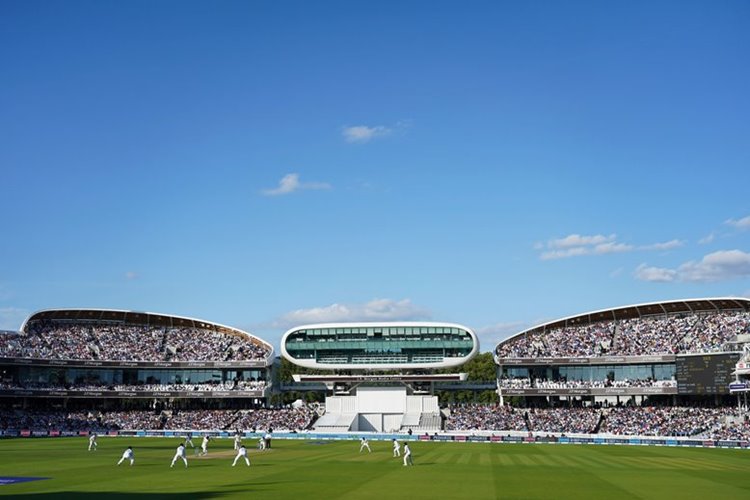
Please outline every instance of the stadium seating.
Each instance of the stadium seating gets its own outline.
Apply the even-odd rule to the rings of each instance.
[[[495,352],[499,358],[568,357],[625,356],[713,352],[720,351],[723,345],[737,336],[750,333],[750,312],[720,312],[684,315],[654,316],[616,321],[604,321],[581,325],[533,331],[500,344]]]
[[[601,408],[547,408],[527,409],[496,405],[462,405],[449,408],[446,430],[518,431],[560,433],[598,433],[608,435],[647,436],[692,436],[711,439],[741,439],[750,440],[750,423],[736,407],[717,407],[713,408],[670,406],[657,407],[639,406]]]
[[[0,357],[45,358],[83,360],[150,361],[226,361],[265,360],[270,354],[270,348],[264,344],[254,342],[250,339],[217,331],[192,328],[172,328],[110,323],[76,323],[41,320],[28,323],[24,335],[5,335],[0,338]]]

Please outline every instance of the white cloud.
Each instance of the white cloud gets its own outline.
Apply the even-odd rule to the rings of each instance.
[[[312,182],[302,183],[299,179],[299,174],[295,173],[291,173],[284,176],[279,182],[278,187],[270,189],[264,189],[261,193],[267,196],[274,196],[290,194],[302,190],[316,190],[331,189],[331,185],[327,183],[317,182]]]
[[[563,238],[559,239],[550,240],[548,244],[548,248],[563,248],[580,247],[592,245],[601,245],[607,243],[612,242],[616,239],[616,235],[614,234],[607,236],[600,235],[588,236],[576,234],[572,234]]]
[[[699,262],[688,262],[680,266],[678,271],[683,281],[711,282],[727,280],[744,277],[750,277],[750,253],[746,253],[739,250],[729,250],[727,251],[718,251],[707,255]]]
[[[678,273],[674,270],[649,266],[645,264],[639,265],[634,274],[636,278],[642,281],[657,282],[670,282],[675,281]]]
[[[391,128],[384,126],[373,126],[360,125],[356,126],[347,126],[342,128],[342,134],[347,143],[367,143],[373,139],[387,136],[391,134],[393,130]]]
[[[705,237],[700,239],[698,243],[702,245],[708,244],[714,241],[716,234],[712,231],[710,234]]]
[[[312,323],[365,321],[399,321],[428,319],[431,315],[429,311],[415,305],[408,299],[399,300],[385,299],[375,299],[363,304],[341,304],[335,303],[327,306],[294,310],[283,315],[274,322],[274,326],[278,328],[289,328],[296,325]]]
[[[125,273],[125,279],[130,281],[131,280],[135,280],[139,278],[140,277],[139,274],[133,271],[129,271]]]
[[[0,330],[7,330],[18,331],[23,322],[29,314],[27,310],[14,307],[4,307],[0,309]]]
[[[632,251],[635,248],[631,245],[620,243],[613,242],[603,243],[604,244],[596,245],[593,249],[593,254],[598,255],[614,253],[619,253]]]
[[[640,247],[643,250],[647,250],[666,251],[670,250],[684,246],[684,241],[675,239],[665,242],[657,243]]]
[[[604,235],[589,235],[571,234],[563,238],[548,240],[546,246],[540,243],[534,244],[534,249],[540,251],[540,260],[551,260],[590,255],[603,255],[636,251],[667,251],[684,245],[683,241],[675,239],[669,241],[646,245],[637,246],[630,244],[618,242],[616,234]]]
[[[645,281],[669,282],[673,281],[692,282],[715,282],[750,277],[750,254],[739,250],[716,251],[706,255],[699,261],[689,261],[674,269],[650,267],[643,263],[637,268],[635,274],[636,278]]]
[[[562,250],[554,250],[542,252],[540,256],[540,260],[552,260],[572,257],[586,255],[591,254],[590,248],[578,247],[571,248]]]
[[[750,215],[745,217],[738,220],[732,219],[725,221],[725,224],[732,226],[738,229],[743,230],[750,229]]]

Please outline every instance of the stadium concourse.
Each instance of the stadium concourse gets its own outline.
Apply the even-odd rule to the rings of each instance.
[[[242,330],[202,320],[161,314],[95,309],[62,309],[33,313],[16,332],[0,334],[0,433],[4,436],[50,435],[214,432],[224,434],[268,431],[322,435],[329,432],[356,437],[363,432],[447,439],[460,435],[548,438],[574,435],[630,437],[666,437],[717,442],[729,440],[748,448],[750,440],[746,384],[737,383],[733,372],[750,340],[750,299],[720,298],[642,304],[572,316],[527,329],[498,344],[493,352],[496,372],[495,381],[467,380],[461,371],[479,353],[478,339],[471,329],[458,324],[423,322],[322,324],[294,327],[282,337],[281,354],[290,368],[284,372],[271,344]],[[497,402],[486,403],[489,392]]]

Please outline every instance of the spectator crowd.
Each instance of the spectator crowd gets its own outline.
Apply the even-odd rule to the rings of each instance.
[[[445,423],[445,430],[449,431],[460,430],[502,430],[525,431],[527,427],[524,417],[524,409],[515,409],[510,406],[496,405],[468,404],[451,406],[448,410],[449,415]]]
[[[262,343],[236,335],[210,330],[191,328],[172,328],[106,323],[73,323],[42,320],[29,323],[24,334],[0,334],[0,357],[12,357],[83,360],[147,361],[151,362],[166,361],[178,362],[187,361],[233,361],[262,360],[270,356],[270,347]]]
[[[565,434],[580,433],[619,436],[674,436],[710,439],[750,440],[750,421],[734,407],[719,407],[715,408],[668,406],[663,407],[633,406],[603,408],[581,407],[534,408],[515,408],[505,405],[466,404],[452,406],[446,409],[445,431],[511,431]],[[241,410],[140,410],[112,411],[19,410],[7,408],[0,409],[0,430],[83,431],[102,433],[119,430],[189,430],[264,431],[270,429],[286,431],[298,431],[310,428],[316,413],[314,407],[303,405],[296,408]]]
[[[510,340],[498,346],[496,353],[499,358],[573,357],[661,355],[684,353],[699,353],[720,351],[723,345],[737,335],[750,333],[750,312],[717,312],[702,314],[659,316],[597,322],[589,324],[534,331]]]
[[[714,408],[673,406],[656,407],[646,406],[619,406],[607,408],[582,407],[534,408],[527,409],[496,405],[469,404],[449,408],[445,429],[451,431],[517,431],[563,433],[596,433],[604,435],[641,436],[667,436],[694,437],[702,439],[727,439],[750,440],[750,421],[735,407],[718,407]]]
[[[62,385],[34,382],[14,383],[0,382],[0,390],[54,390],[77,391],[144,391],[159,392],[163,391],[176,392],[190,392],[197,391],[201,392],[222,391],[246,391],[263,390],[266,385],[266,381],[231,381],[224,383],[180,384],[96,384],[90,383]]]
[[[641,387],[677,387],[677,382],[675,379],[663,380],[656,380],[649,378],[645,379],[601,380],[568,380],[564,379],[550,380],[538,378],[532,379],[526,377],[522,378],[500,378],[499,383],[501,389],[530,389],[534,388],[543,389],[567,389],[590,388],[606,388],[613,387],[618,388]]]
[[[304,405],[298,408],[262,409],[258,410],[182,410],[160,411],[149,410],[103,411],[26,410],[0,409],[0,430],[30,430],[87,431],[101,433],[118,430],[189,430],[202,431],[215,430],[248,431],[269,429],[295,431],[307,429],[312,422],[315,413],[312,408]]]

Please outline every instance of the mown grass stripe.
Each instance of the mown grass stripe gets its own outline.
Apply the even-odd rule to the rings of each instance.
[[[744,498],[750,490],[750,476],[739,472],[748,461],[748,451],[668,448],[654,450],[637,447],[605,447],[524,445],[520,446],[465,443],[413,443],[415,467],[403,467],[401,459],[393,458],[390,446],[373,446],[373,454],[359,454],[357,441],[334,442],[316,446],[297,441],[280,441],[267,453],[251,453],[252,467],[231,467],[233,455],[230,441],[217,440],[208,458],[199,460],[189,456],[190,467],[169,469],[169,463],[174,453],[174,439],[102,439],[97,454],[85,452],[85,440],[75,439],[0,440],[0,466],[4,476],[34,475],[52,478],[44,481],[2,486],[0,494],[16,497],[32,494],[37,496],[79,498],[119,497],[174,498],[184,495],[200,498],[271,500],[302,497],[306,500],[377,500],[386,496],[391,500],[427,498],[522,498],[531,500],[564,499],[578,500],[599,499],[606,493],[607,500],[682,498]],[[131,443],[136,451],[136,466],[115,466],[124,448]]]
[[[599,468],[606,467],[606,464],[604,460],[594,458],[578,456],[570,456],[567,460],[573,461],[577,466],[585,468]]]
[[[493,460],[497,462],[499,465],[504,466],[510,466],[514,465],[514,463],[508,455],[500,454],[495,454],[497,455],[493,455]]]

